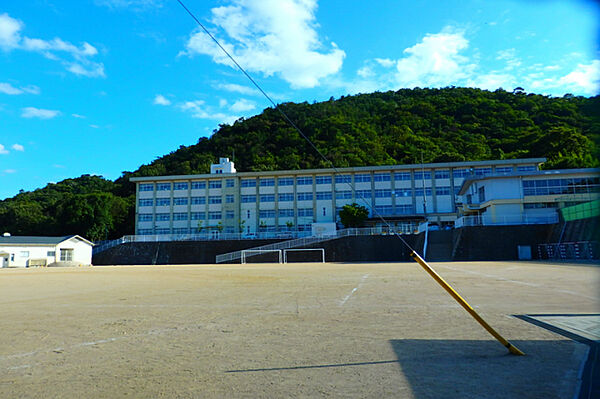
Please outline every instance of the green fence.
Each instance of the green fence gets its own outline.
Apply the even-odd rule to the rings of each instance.
[[[572,206],[562,208],[560,211],[564,221],[570,221],[589,218],[596,217],[600,217],[600,200],[595,200],[593,201],[584,203]]]

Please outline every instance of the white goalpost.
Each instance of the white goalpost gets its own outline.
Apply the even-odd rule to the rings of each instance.
[[[288,263],[287,260],[287,253],[291,251],[297,252],[302,251],[319,251],[321,254],[321,263],[325,263],[325,252],[324,248],[308,248],[304,249],[284,249],[283,252],[283,263]]]
[[[280,249],[272,249],[268,250],[262,249],[255,250],[257,249],[249,249],[245,250],[241,250],[241,263],[244,264],[246,263],[247,256],[245,255],[250,254],[250,256],[254,256],[266,253],[278,252],[278,263],[282,263],[282,250]]]

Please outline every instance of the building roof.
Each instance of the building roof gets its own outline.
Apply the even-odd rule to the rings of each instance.
[[[77,235],[72,235],[68,236],[55,237],[45,236],[0,236],[0,245],[56,245],[73,238],[76,238],[89,244],[93,246],[93,243]]]
[[[547,158],[527,158],[525,159],[491,160],[483,161],[452,162],[421,164],[368,166],[360,167],[312,169],[287,170],[256,172],[245,172],[217,174],[180,175],[160,176],[131,177],[129,181],[134,182],[178,180],[203,179],[211,179],[236,176],[243,177],[276,176],[306,174],[326,174],[355,172],[401,170],[439,169],[448,168],[458,168],[496,165],[500,166],[505,165],[528,164],[541,164],[545,162]]]
[[[464,195],[469,187],[475,182],[480,181],[496,179],[518,178],[537,177],[550,177],[554,176],[558,177],[562,175],[596,175],[600,176],[600,168],[581,168],[579,169],[565,169],[547,170],[523,172],[504,174],[499,174],[477,177],[469,177],[464,180],[459,192],[458,195]]]

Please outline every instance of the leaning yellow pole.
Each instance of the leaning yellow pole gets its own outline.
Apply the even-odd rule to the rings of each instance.
[[[504,346],[508,349],[511,354],[518,355],[524,355],[524,353],[514,346],[497,332],[482,318],[475,311],[446,281],[431,268],[423,258],[414,251],[409,255],[421,266],[467,311],[470,315]]]

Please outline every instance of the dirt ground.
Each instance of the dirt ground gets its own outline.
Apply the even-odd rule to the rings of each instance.
[[[588,347],[512,316],[527,314],[570,314],[599,313],[600,270],[598,266],[508,262],[433,263],[432,266],[499,332],[527,354],[523,357],[510,355],[415,263],[377,264],[275,264],[103,267],[47,269],[0,269],[0,398],[223,398],[330,397],[389,398],[573,398],[581,365],[587,354]]]

